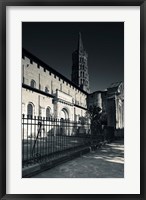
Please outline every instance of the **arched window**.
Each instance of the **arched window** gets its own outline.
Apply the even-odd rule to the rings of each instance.
[[[49,93],[49,91],[48,87],[45,87],[45,92],[48,93]]]
[[[36,83],[32,78],[30,85],[32,88],[36,88]]]
[[[47,107],[46,110],[46,118],[52,117],[51,116],[51,111],[50,107]]]
[[[33,115],[33,106],[30,102],[27,106],[27,115],[30,117],[34,116]]]

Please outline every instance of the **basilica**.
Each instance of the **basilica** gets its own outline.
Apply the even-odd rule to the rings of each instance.
[[[106,90],[102,91],[96,91],[90,94],[90,85],[88,69],[88,55],[84,48],[81,36],[81,33],[79,33],[77,48],[72,54],[72,69],[71,80],[70,80],[34,55],[26,50],[27,49],[22,49],[22,114],[30,116],[52,117],[59,119],[70,119],[70,121],[78,121],[81,117],[85,117],[88,107],[94,105],[100,107],[102,111],[107,114],[107,125],[113,127],[116,129],[124,129],[124,86],[123,82],[112,83]]]

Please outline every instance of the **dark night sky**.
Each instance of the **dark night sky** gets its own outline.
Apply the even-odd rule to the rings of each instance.
[[[124,80],[124,23],[120,22],[55,22],[39,22],[22,22],[22,46],[43,61],[56,70],[61,73],[68,78],[71,79],[72,59],[72,52],[77,48],[78,34],[80,31],[82,35],[83,44],[88,54],[88,64],[89,72],[90,86],[91,92],[98,90],[103,90],[107,88],[111,83]]]

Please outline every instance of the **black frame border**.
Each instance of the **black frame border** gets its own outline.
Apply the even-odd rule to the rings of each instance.
[[[145,121],[146,123],[146,108],[145,104],[146,94],[145,89],[146,83],[145,76],[146,70],[144,66],[146,65],[146,0],[41,0],[8,0],[0,0],[0,61],[0,120],[0,198],[4,200],[5,199],[57,199],[63,199],[62,200],[66,198],[74,200],[88,199],[92,198],[105,200],[112,199],[123,200],[121,199],[130,200],[146,200],[145,184],[146,180],[146,157],[145,159],[146,153],[146,138],[144,132],[146,129]],[[20,194],[22,195],[16,194],[6,194],[6,99],[6,39],[6,6],[140,6],[140,150],[141,154],[140,155],[140,194]]]

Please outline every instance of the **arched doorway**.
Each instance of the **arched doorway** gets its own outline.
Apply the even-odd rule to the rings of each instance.
[[[61,111],[60,116],[61,119],[69,119],[69,113],[67,109],[65,108],[64,107]]]
[[[65,108],[63,108],[60,113],[60,134],[63,135],[69,135],[69,113],[67,109]]]
[[[51,109],[52,108],[48,107],[46,109],[46,117],[48,120],[51,116]]]

